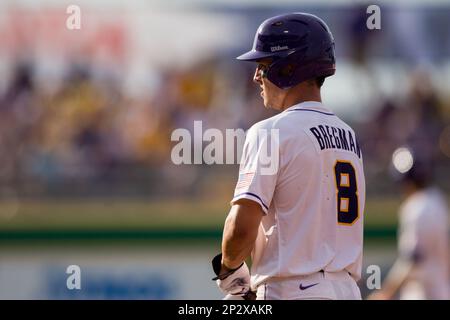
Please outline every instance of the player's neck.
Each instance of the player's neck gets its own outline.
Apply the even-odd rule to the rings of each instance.
[[[295,87],[290,90],[287,93],[284,99],[283,104],[282,111],[294,105],[304,102],[309,101],[313,101],[322,102],[321,98],[320,89],[316,88],[312,89],[310,88],[304,89],[306,88],[295,88]]]

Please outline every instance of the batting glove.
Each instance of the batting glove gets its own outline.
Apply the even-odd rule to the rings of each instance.
[[[212,266],[215,273],[218,276],[211,280],[215,280],[219,288],[225,295],[240,296],[245,296],[249,293],[250,289],[250,273],[248,267],[244,261],[239,267],[221,275],[219,275],[221,269],[222,263],[222,254],[219,254],[213,258],[212,262]]]

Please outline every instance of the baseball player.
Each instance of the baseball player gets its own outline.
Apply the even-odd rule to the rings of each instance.
[[[363,213],[365,202],[365,183],[361,150],[354,131],[321,102],[321,87],[326,77],[335,74],[335,60],[334,39],[327,25],[319,17],[304,13],[292,13],[273,17],[264,21],[257,30],[252,50],[236,58],[257,63],[253,81],[260,86],[265,107],[280,111],[277,115],[255,124],[248,130],[241,160],[238,180],[231,203],[232,207],[225,221],[221,253],[212,260],[218,286],[228,298],[265,299],[361,299],[356,282],[361,276],[363,240]],[[251,276],[245,260],[252,255]]]
[[[402,300],[422,299],[445,300],[449,299],[449,260],[448,227],[448,209],[443,196],[436,186],[432,186],[431,164],[428,160],[419,158],[410,148],[398,148],[393,155],[393,167],[396,173],[396,177],[406,197],[399,210],[399,230],[398,244],[399,256],[383,282],[381,289],[368,297],[370,299],[392,299],[398,291],[399,297]]]

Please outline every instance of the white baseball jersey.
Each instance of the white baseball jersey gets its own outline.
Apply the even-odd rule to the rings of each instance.
[[[414,260],[417,264],[412,276],[407,281],[402,288],[400,298],[403,299],[449,299],[449,260],[448,227],[448,210],[444,198],[436,188],[429,188],[412,194],[403,204],[400,209],[399,230],[399,249],[400,255],[404,258]]]
[[[248,130],[241,160],[239,177],[231,204],[242,198],[250,199],[259,203],[265,215],[262,219],[259,232],[252,255],[252,287],[254,288],[271,277],[288,277],[311,274],[319,271],[334,272],[345,270],[357,281],[361,276],[363,241],[363,214],[365,202],[365,183],[361,150],[353,130],[319,102],[303,102],[287,109],[275,116],[255,124]]]

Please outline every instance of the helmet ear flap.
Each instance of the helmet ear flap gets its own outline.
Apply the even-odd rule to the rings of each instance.
[[[278,60],[270,66],[268,71],[267,78],[273,83],[279,87],[285,89],[292,86],[296,84],[293,77],[296,73],[299,66],[299,61],[302,61],[305,53],[306,49],[302,50],[296,51],[290,54],[286,57]]]
[[[283,89],[285,89],[291,86],[292,78],[296,71],[299,64],[289,61],[279,61],[279,63],[275,64],[268,69],[267,76],[268,80],[269,80],[277,86]]]
[[[285,77],[290,77],[294,74],[295,68],[296,67],[293,63],[289,63],[284,66],[280,68],[279,73],[280,76]]]

